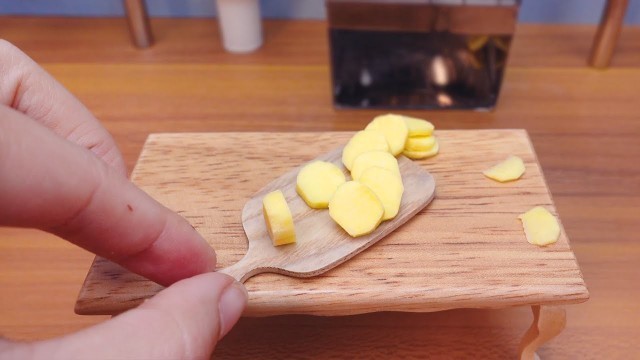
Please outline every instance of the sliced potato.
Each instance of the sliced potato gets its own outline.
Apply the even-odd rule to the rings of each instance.
[[[436,140],[435,136],[432,135],[428,136],[422,136],[412,137],[408,138],[405,147],[405,151],[421,152],[425,152],[431,150],[435,144]]]
[[[357,181],[348,181],[341,185],[337,190],[329,203],[329,211],[330,217],[350,235],[354,237],[365,235],[373,231],[380,223],[384,214],[384,207],[373,191],[368,187]]]
[[[426,120],[405,116],[403,117],[408,129],[408,137],[427,136],[432,135],[434,129],[434,125],[430,122]]]
[[[439,151],[439,144],[437,140],[437,138],[433,146],[429,150],[425,151],[411,151],[407,150],[403,151],[403,155],[407,156],[408,158],[415,159],[421,159],[429,157],[436,155]]]
[[[377,116],[366,127],[367,130],[372,129],[377,130],[383,133],[389,146],[389,150],[394,156],[398,155],[403,151],[408,135],[408,128],[402,116],[391,114],[387,114],[385,115]]]
[[[352,169],[353,162],[357,156],[365,152],[377,150],[385,151],[389,151],[389,147],[386,139],[382,132],[371,129],[369,130],[363,130],[356,133],[349,141],[343,150],[342,161],[346,168],[350,170]]]
[[[292,215],[282,191],[277,190],[267,194],[263,199],[263,213],[269,234],[272,240],[273,245],[277,246],[296,242],[295,230]]]
[[[296,187],[296,191],[309,206],[316,209],[327,208],[329,201],[338,187],[346,181],[345,176],[341,169],[332,163],[321,161],[314,161],[304,166],[299,172],[297,176]]]
[[[525,172],[525,167],[522,159],[516,156],[510,156],[505,160],[489,169],[484,171],[483,174],[487,177],[491,179],[495,180],[499,182],[506,182],[516,180],[520,178]]]
[[[556,217],[543,207],[537,206],[518,217],[522,222],[526,238],[529,243],[540,246],[548,245],[556,242],[560,235],[560,227]]]
[[[369,187],[374,192],[381,202],[384,208],[384,213],[382,220],[388,220],[394,218],[397,214],[399,210],[404,189],[401,177],[389,170],[379,167],[370,167],[363,173],[359,180],[363,184]]]
[[[358,180],[366,169],[376,166],[387,169],[398,175],[400,175],[399,165],[397,160],[391,153],[384,151],[370,151],[361,154],[354,160],[351,172],[351,175],[354,180]]]

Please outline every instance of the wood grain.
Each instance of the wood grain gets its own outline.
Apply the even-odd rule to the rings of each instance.
[[[384,222],[369,234],[355,238],[351,237],[330,218],[328,210],[311,209],[296,192],[296,178],[303,164],[272,181],[254,195],[243,207],[241,218],[248,245],[246,254],[237,262],[220,270],[242,282],[255,275],[262,273],[275,273],[295,277],[309,277],[321,274],[350,259],[394,231],[428,205],[435,195],[435,183],[433,177],[421,167],[406,157],[401,156],[397,159],[404,187],[404,192],[398,213],[394,218]],[[266,194],[276,190],[282,190],[294,220],[297,243],[288,246],[274,247],[264,221],[262,200]],[[337,148],[310,161],[324,161],[332,163],[342,170],[346,178],[350,179],[348,171],[342,163],[342,147]],[[236,179],[242,181],[252,176],[253,171],[248,170],[243,178]],[[190,208],[189,203],[184,203],[185,208]]]
[[[470,130],[465,131],[436,131],[442,149],[436,157],[416,162],[433,174],[438,185],[436,198],[429,207],[400,229],[350,261],[323,275],[307,279],[294,279],[274,274],[262,274],[246,281],[250,299],[246,315],[257,316],[297,313],[327,315],[341,315],[387,310],[414,311],[434,311],[461,307],[490,308],[531,304],[557,304],[582,302],[589,296],[564,231],[557,244],[540,249],[527,243],[517,216],[535,206],[544,206],[555,214],[555,209],[526,132],[519,130]],[[353,133],[248,133],[162,134],[150,136],[132,176],[133,181],[152,196],[190,221],[218,252],[221,268],[236,263],[247,251],[239,213],[246,201],[269,180],[326,150],[344,144]],[[133,306],[161,289],[111,263],[99,258],[91,269],[77,303],[76,311],[85,314],[114,314]],[[525,161],[526,173],[519,181],[502,185],[485,178],[482,171],[510,154],[519,156]]]
[[[263,20],[265,41],[263,47],[254,53],[240,56],[225,52],[220,41],[219,26],[211,19],[177,19],[155,18],[150,20],[155,42],[152,48],[142,51],[131,46],[130,35],[124,18],[109,19],[104,18],[0,17],[0,33],[2,37],[14,43],[40,63],[145,64],[160,63],[295,66],[326,66],[329,58],[329,50],[327,44],[327,23],[323,21],[308,20],[304,21]],[[582,25],[518,24],[509,56],[509,67],[544,68],[557,67],[570,68],[584,68],[596,31],[596,25]],[[640,62],[640,26],[624,26],[611,67],[637,67]]]
[[[637,240],[640,229],[637,213],[640,203],[640,125],[637,86],[640,81],[640,26],[624,26],[610,68],[601,72],[584,66],[597,28],[591,25],[524,25],[518,25],[498,106],[493,112],[443,111],[412,111],[407,114],[429,118],[441,129],[524,128],[528,130],[557,209],[590,290],[589,302],[567,307],[567,328],[538,352],[543,359],[635,358],[639,357],[640,319],[640,276],[640,244]],[[131,170],[150,132],[273,131],[354,131],[362,128],[376,113],[368,111],[335,111],[330,105],[326,24],[321,21],[266,21],[264,47],[251,55],[235,56],[223,52],[216,23],[209,19],[151,19],[157,43],[143,52],[132,48],[125,19],[96,19],[1,17],[0,35],[25,50],[86,104],[113,133]],[[293,315],[243,319],[216,347],[216,359],[243,359],[322,358],[407,358],[432,359],[471,358],[495,359],[516,358],[518,345],[532,318],[529,306],[496,310],[462,309],[428,313],[385,312],[339,317]],[[0,334],[13,339],[31,340],[63,335],[106,320],[106,316],[77,316],[72,309],[93,255],[48,234],[32,230],[0,227]]]

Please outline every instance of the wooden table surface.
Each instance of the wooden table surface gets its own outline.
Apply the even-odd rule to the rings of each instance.
[[[567,307],[568,328],[539,351],[544,359],[595,358],[629,358],[640,356],[636,342],[640,335],[640,242],[640,160],[640,28],[624,28],[611,69],[602,72],[585,66],[595,26],[519,26],[498,106],[494,112],[438,111],[413,111],[407,113],[432,119],[439,129],[524,128],[529,131],[541,165],[592,298],[586,303]],[[224,54],[213,20],[152,20],[157,45],[148,50],[131,49],[124,19],[70,19],[0,18],[0,37],[10,40],[31,55],[84,102],[113,133],[131,169],[149,132],[205,131],[320,131],[361,129],[377,112],[336,110],[331,106],[325,22],[309,21],[272,21],[266,23],[266,45],[250,56]],[[218,346],[215,354],[221,358],[281,358],[295,354],[303,357],[428,358],[514,358],[519,340],[531,322],[531,309],[519,307],[499,310],[456,310],[420,314],[391,312],[340,317],[288,316],[244,319]],[[74,315],[73,305],[93,255],[39,231],[0,228],[0,335],[16,339],[40,339],[65,334],[107,319]]]
[[[416,181],[417,168],[436,184],[436,195],[427,208],[398,229],[347,262],[321,275],[306,279],[270,274],[256,276],[245,283],[250,297],[245,315],[258,316],[292,314],[349,315],[381,311],[431,312],[459,308],[502,308],[520,305],[576,304],[588,300],[588,294],[565,231],[553,246],[537,247],[528,243],[517,216],[538,205],[556,213],[527,133],[522,129],[450,130],[435,129],[440,151],[437,156],[420,160],[399,160],[404,186],[403,205],[396,219],[407,213],[408,202],[430,198],[431,188]],[[297,264],[313,268],[314,259],[331,259],[331,246],[323,248],[333,228],[340,240],[332,248],[355,249],[367,241],[367,237],[345,239],[326,211],[306,224],[299,214],[309,212],[309,208],[295,192],[296,167],[345,144],[354,132],[279,132],[275,133],[226,132],[208,133],[153,134],[147,141],[131,177],[136,184],[158,201],[185,217],[216,250],[218,265],[222,268],[238,263],[247,253],[247,238],[254,240],[250,253],[268,260],[269,254],[292,261],[300,252],[313,255]],[[79,314],[116,314],[135,306],[161,289],[159,285],[99,257],[89,271],[75,309]],[[280,185],[295,220],[297,243],[292,247],[274,248],[264,226],[261,197],[256,193],[285,173],[291,173],[290,187]],[[525,162],[525,174],[519,181],[504,184],[487,179],[481,172],[506,158],[506,154],[518,155]],[[247,205],[255,210],[258,227],[264,229],[263,242],[256,242],[255,232],[245,220]],[[336,162],[342,168],[341,154],[338,150]],[[311,236],[305,238],[305,227],[308,223]],[[261,267],[279,266],[262,261]],[[383,222],[378,229],[382,231],[390,222]],[[247,204],[257,198],[256,206]]]

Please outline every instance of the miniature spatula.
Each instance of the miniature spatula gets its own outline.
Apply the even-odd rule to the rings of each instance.
[[[328,209],[310,209],[296,191],[296,178],[301,166],[273,181],[253,196],[245,205],[242,212],[242,219],[244,230],[248,239],[248,252],[239,262],[219,271],[232,276],[241,283],[254,275],[265,272],[278,273],[295,277],[309,277],[321,274],[353,257],[390,233],[403,224],[428,205],[435,195],[435,182],[432,176],[418,165],[404,156],[399,156],[398,161],[404,186],[404,192],[399,211],[396,217],[383,223],[370,234],[355,238],[351,237],[330,218]],[[297,243],[274,247],[270,239],[263,216],[262,201],[265,194],[279,189],[283,192],[293,216]],[[315,159],[334,163],[348,174],[341,161],[342,147]]]

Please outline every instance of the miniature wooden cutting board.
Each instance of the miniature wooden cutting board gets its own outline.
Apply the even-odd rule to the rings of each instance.
[[[297,193],[296,188],[297,175],[302,167],[308,163],[300,165],[273,180],[249,199],[242,209],[242,223],[248,242],[248,248],[245,256],[238,262],[219,270],[242,282],[259,273],[271,272],[296,277],[307,277],[319,275],[346,261],[391,233],[428,205],[435,195],[435,183],[433,177],[420,166],[404,156],[398,156],[398,165],[404,189],[399,211],[395,217],[383,222],[369,234],[353,238],[331,219],[328,209],[311,209]],[[263,213],[263,199],[265,195],[276,190],[282,191],[293,218],[297,243],[274,247],[268,232]],[[342,146],[330,152],[319,156],[311,161],[323,161],[331,163],[340,168],[346,177],[350,175],[342,163]]]
[[[535,206],[542,206],[557,214],[527,133],[523,130],[436,131],[440,146],[440,155],[415,162],[434,175],[437,185],[436,196],[429,206],[391,234],[350,260],[319,276],[301,279],[275,274],[259,274],[246,281],[250,301],[244,315],[257,316],[294,313],[336,315],[383,311],[435,311],[454,308],[495,308],[518,305],[578,303],[588,299],[588,293],[564,230],[556,244],[542,248],[528,244],[517,216]],[[216,248],[220,269],[236,263],[246,254],[247,244],[241,221],[241,211],[244,205],[259,189],[291,169],[345,144],[353,133],[241,133],[155,134],[148,138],[132,176],[133,181],[157,200],[184,216]],[[160,286],[101,258],[96,258],[81,290],[76,307],[78,314],[115,314],[132,307],[161,290]],[[519,181],[503,184],[485,178],[481,172],[509,155],[519,155],[525,162],[526,172]]]

